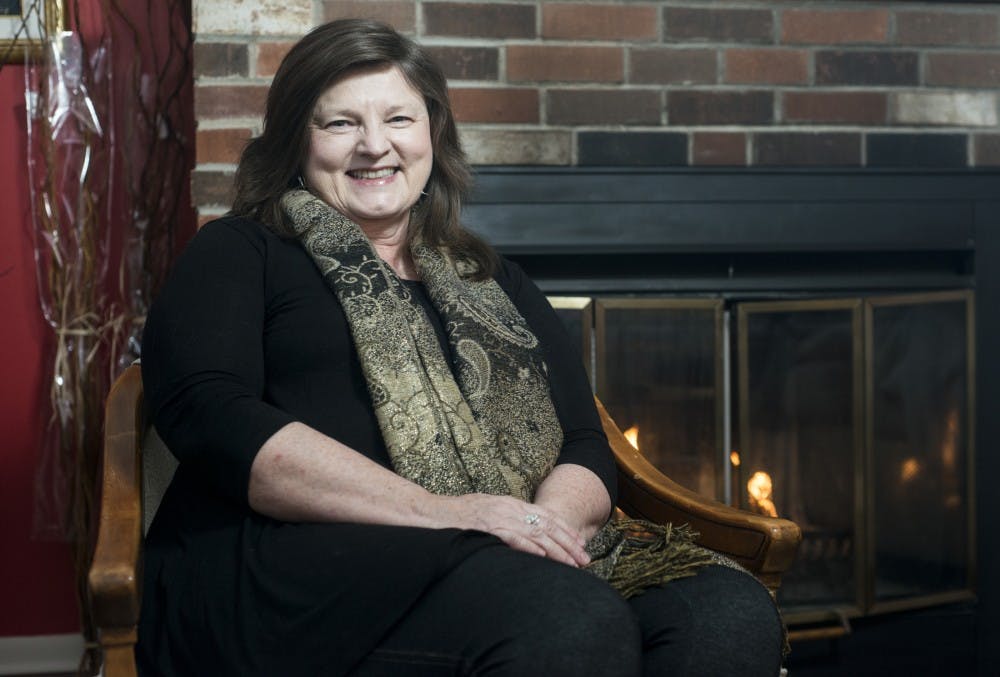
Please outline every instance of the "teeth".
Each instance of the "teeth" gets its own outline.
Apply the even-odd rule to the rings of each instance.
[[[373,170],[354,170],[348,173],[357,178],[364,179],[376,179],[390,176],[395,173],[395,168],[383,168],[385,169]]]

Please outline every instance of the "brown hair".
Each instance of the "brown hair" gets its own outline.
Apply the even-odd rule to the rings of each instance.
[[[431,246],[447,248],[452,254],[476,263],[475,279],[489,277],[498,265],[492,248],[460,225],[461,205],[471,186],[471,172],[459,143],[457,130],[448,97],[447,82],[439,67],[421,47],[383,23],[362,19],[343,19],[321,25],[302,38],[284,58],[274,78],[267,97],[263,133],[250,141],[243,151],[235,177],[236,194],[231,213],[259,220],[283,236],[294,235],[280,204],[280,197],[290,188],[298,186],[302,160],[309,150],[308,128],[318,97],[337,80],[356,70],[382,64],[396,65],[412,87],[423,96],[429,116],[433,153],[431,173],[423,196],[412,214],[408,236],[411,242],[417,239]]]

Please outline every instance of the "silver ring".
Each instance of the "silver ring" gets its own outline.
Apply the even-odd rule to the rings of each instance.
[[[531,513],[526,515],[524,519],[526,523],[533,526],[538,524],[540,520],[539,514]]]

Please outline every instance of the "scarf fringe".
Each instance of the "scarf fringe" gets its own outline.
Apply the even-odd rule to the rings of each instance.
[[[608,552],[596,554],[606,562],[610,559],[610,567],[604,571],[608,582],[626,598],[637,595],[647,588],[665,583],[671,580],[695,575],[701,568],[715,562],[715,554],[695,544],[697,534],[688,526],[659,525],[643,520],[628,519],[610,523],[604,528],[607,532],[599,540],[614,543]]]

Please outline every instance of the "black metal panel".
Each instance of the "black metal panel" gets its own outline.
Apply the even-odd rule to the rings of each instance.
[[[991,200],[1000,193],[1000,171],[958,170],[614,168],[541,168],[479,167],[476,189],[463,215],[466,225],[493,243],[502,253],[520,262],[547,293],[594,292],[637,293],[664,291],[700,293],[739,292],[759,294],[825,290],[829,291],[964,288],[971,286],[977,220],[997,210]]]
[[[493,243],[501,251],[514,254],[560,252],[570,254],[589,252],[704,252],[869,251],[964,250],[973,248],[973,203],[958,201],[914,202],[828,202],[758,202],[590,203],[470,205],[465,214],[466,225]]]
[[[1000,419],[997,415],[997,407],[1000,402],[1000,352],[996,348],[1000,338],[1000,220],[1000,200],[989,203],[982,203],[977,211],[976,288],[976,385],[977,425],[976,446],[978,563],[979,577],[978,586],[977,625],[980,668],[979,676],[995,675],[1000,662],[1000,582],[1000,530],[996,527],[1000,512],[1000,493],[995,485],[1000,474],[1000,455],[997,451],[997,442],[1000,438]]]
[[[872,251],[971,250],[974,245],[973,219],[977,203],[1000,193],[1000,171],[975,171],[781,170],[574,168],[480,168],[477,172],[477,185],[465,212],[465,223],[507,253],[678,251],[719,252],[747,251]]]

